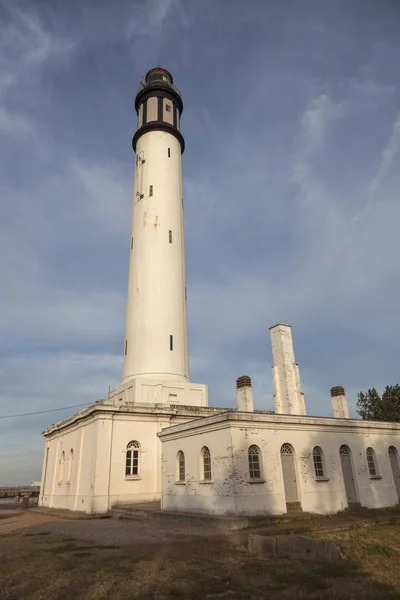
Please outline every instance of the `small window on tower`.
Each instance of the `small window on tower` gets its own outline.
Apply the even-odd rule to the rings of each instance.
[[[149,188],[149,196],[153,196],[153,185],[150,185]]]
[[[172,243],[172,232],[173,231],[169,230],[169,243]]]
[[[171,112],[171,105],[167,104],[166,105],[166,110],[167,112]]]
[[[125,340],[125,355],[127,355],[128,341],[129,340]]]
[[[131,237],[131,251],[133,248],[133,237]]]
[[[173,349],[173,337],[174,336],[170,335],[170,351],[174,350]]]
[[[168,157],[170,157],[171,156],[170,149],[169,147],[168,149]]]

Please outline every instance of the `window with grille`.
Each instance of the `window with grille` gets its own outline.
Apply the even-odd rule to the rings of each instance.
[[[291,445],[287,443],[286,443],[282,445],[281,450],[281,454],[283,454],[292,455],[293,453]]]
[[[248,453],[249,469],[250,479],[261,479],[260,456],[260,451],[257,445],[253,445],[249,447]]]
[[[315,475],[316,478],[320,478],[324,477],[323,458],[323,453],[321,448],[317,446],[313,448],[313,456]]]
[[[178,481],[180,482],[184,482],[185,480],[185,457],[183,452],[179,450],[178,455]]]
[[[209,482],[212,478],[211,457],[210,451],[207,447],[203,447],[202,451],[203,465],[203,479]]]
[[[134,476],[139,476],[139,454],[140,446],[139,442],[135,441],[132,441],[127,445],[126,458],[125,477]]]
[[[340,455],[350,455],[350,450],[348,446],[346,445],[342,445],[339,451]]]
[[[166,112],[171,112],[171,105],[167,104],[166,105]]]
[[[378,475],[376,465],[374,453],[374,450],[370,447],[368,447],[366,451],[366,455],[370,477],[375,477]]]

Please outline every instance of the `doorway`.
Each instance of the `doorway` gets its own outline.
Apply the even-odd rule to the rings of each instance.
[[[281,459],[285,496],[286,504],[288,512],[297,511],[301,511],[301,506],[299,500],[296,472],[294,460],[294,453],[293,448],[290,444],[286,443],[281,446]]]
[[[389,446],[388,453],[392,471],[394,481],[398,499],[400,504],[400,470],[397,449],[393,446]]]
[[[339,450],[340,455],[342,471],[346,495],[348,506],[358,504],[358,501],[354,476],[351,457],[351,453],[350,448],[346,445],[342,445]]]

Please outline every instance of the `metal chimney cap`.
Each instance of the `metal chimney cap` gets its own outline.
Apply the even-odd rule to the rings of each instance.
[[[332,387],[330,391],[331,397],[342,396],[346,395],[345,394],[345,389],[341,386],[334,386],[336,387]]]
[[[237,389],[244,387],[250,387],[252,386],[251,379],[249,376],[242,376],[238,378],[237,377],[236,384]]]

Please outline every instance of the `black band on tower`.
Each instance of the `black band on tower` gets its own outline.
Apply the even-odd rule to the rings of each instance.
[[[136,132],[133,137],[132,144],[134,150],[136,153],[136,145],[141,136],[150,131],[164,131],[174,135],[179,142],[183,154],[185,146],[184,139],[178,128],[178,111],[181,116],[183,109],[183,103],[179,90],[173,84],[173,79],[171,74],[166,70],[160,67],[156,67],[148,72],[144,81],[141,85],[137,93],[135,100],[135,109],[139,115],[139,109],[142,105],[142,117],[141,122]],[[154,98],[151,103],[152,107],[148,106],[148,100]],[[157,107],[155,113],[153,103],[157,101]],[[168,99],[171,104],[163,102]],[[151,120],[147,120],[150,114]]]
[[[181,133],[170,124],[165,122],[152,121],[139,128],[134,135],[132,141],[132,146],[134,151],[136,152],[136,145],[139,138],[146,133],[150,131],[164,131],[173,135],[179,141],[181,148],[181,153],[183,154],[185,148],[185,144],[184,139]]]

